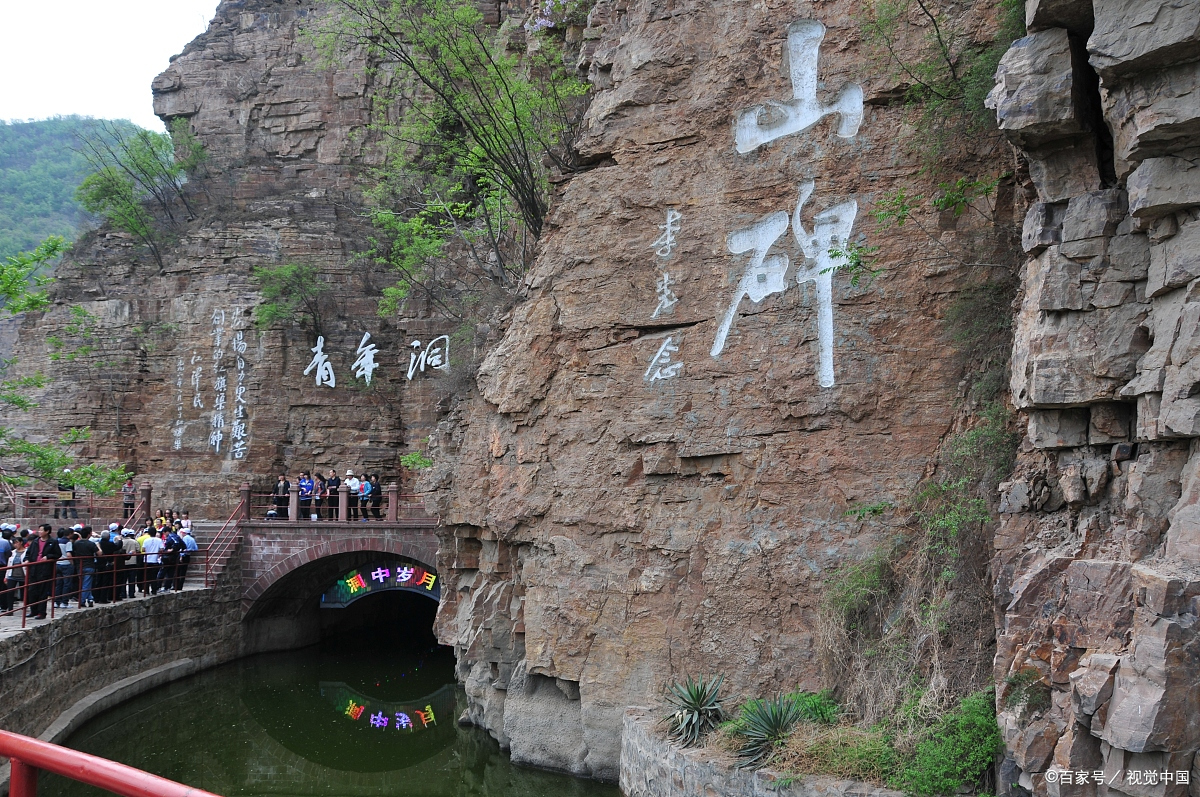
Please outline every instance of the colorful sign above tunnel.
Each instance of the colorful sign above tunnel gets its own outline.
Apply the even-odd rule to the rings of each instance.
[[[419,593],[434,600],[440,600],[440,582],[436,573],[418,565],[397,560],[378,562],[350,571],[339,578],[321,597],[321,608],[331,609],[344,608],[359,599],[378,592],[399,590]]]

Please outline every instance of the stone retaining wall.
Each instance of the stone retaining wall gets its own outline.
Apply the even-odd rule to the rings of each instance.
[[[0,728],[37,737],[78,702],[121,681],[182,659],[191,659],[196,670],[233,660],[241,654],[242,638],[240,593],[235,586],[223,585],[213,589],[197,590],[129,601],[68,615],[0,642]]]
[[[620,764],[620,789],[626,797],[903,797],[902,793],[860,782],[820,776],[805,776],[783,786],[778,773],[765,769],[753,772],[736,770],[703,749],[684,749],[670,743],[656,731],[656,715],[648,708],[629,708],[624,715]]]

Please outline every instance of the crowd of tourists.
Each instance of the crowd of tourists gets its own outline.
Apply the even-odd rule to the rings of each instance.
[[[111,522],[105,530],[78,523],[69,528],[43,524],[33,531],[8,524],[0,525],[0,560],[5,578],[0,594],[0,612],[10,613],[22,602],[29,618],[45,619],[48,602],[63,608],[73,605],[83,608],[172,591],[181,591],[194,553],[198,551],[188,515],[161,509],[152,519],[136,524],[140,529]]]
[[[316,521],[324,519],[337,520],[340,507],[341,494],[340,489],[344,483],[348,488],[347,518],[353,521],[383,520],[381,509],[383,494],[378,474],[372,473],[355,474],[354,469],[347,469],[342,479],[337,476],[336,470],[330,469],[326,476],[316,470],[314,479],[308,471],[300,471],[297,481],[299,506],[299,517]],[[280,474],[273,491],[273,506],[267,513],[268,519],[288,518],[291,484],[286,474]]]

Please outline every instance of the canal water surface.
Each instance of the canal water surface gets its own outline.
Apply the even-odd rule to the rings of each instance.
[[[256,656],[215,668],[144,694],[89,721],[67,740],[67,746],[126,764],[221,795],[393,795],[397,797],[620,797],[614,786],[515,766],[484,731],[457,726],[464,699],[453,678],[453,657],[446,648],[402,638],[374,639],[366,628],[356,635],[330,639],[304,650]],[[104,793],[54,776],[43,776],[40,793],[45,797],[94,797]]]

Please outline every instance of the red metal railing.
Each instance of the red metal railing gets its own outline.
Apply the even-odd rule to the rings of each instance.
[[[243,498],[224,525],[208,543],[205,565],[205,586],[211,586],[216,575],[235,546],[240,536],[240,522],[245,512],[246,500]]]
[[[43,490],[16,491],[15,496],[14,516],[19,519],[39,519],[53,517],[65,520],[85,519],[98,516],[113,517],[122,516],[124,509],[124,499],[122,495],[99,496],[82,489],[71,491]]]
[[[126,765],[7,731],[0,731],[0,756],[11,758],[9,797],[36,797],[38,773],[43,770],[126,797],[218,797],[208,792],[169,780]]]
[[[167,561],[146,561],[153,554],[127,553],[99,554],[85,558],[71,557],[72,572],[64,573],[55,560],[42,559],[35,562],[23,562],[0,567],[4,582],[0,587],[0,617],[21,615],[21,627],[25,628],[29,619],[44,616],[53,619],[61,604],[67,604],[73,600],[78,603],[83,596],[82,565],[92,568],[90,590],[92,597],[99,593],[103,604],[106,595],[113,603],[118,589],[128,591],[131,587],[143,595],[174,589],[181,589],[193,569],[203,565],[208,572],[208,549],[199,548],[195,551],[179,551],[173,561],[170,553],[160,552],[157,556],[167,556]],[[33,569],[39,567],[50,572],[48,576],[34,576]]]

